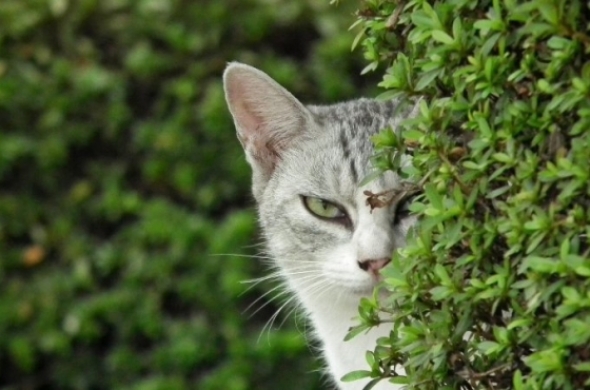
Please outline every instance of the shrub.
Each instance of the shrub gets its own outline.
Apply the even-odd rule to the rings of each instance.
[[[370,71],[386,66],[380,86],[387,90],[381,97],[419,101],[418,117],[405,122],[398,136],[388,131],[375,139],[378,152],[374,163],[381,169],[399,169],[398,157],[402,153],[413,154],[413,165],[402,169],[403,176],[424,188],[411,207],[421,220],[408,246],[393,256],[392,266],[386,270],[384,286],[392,293],[386,301],[367,300],[360,305],[363,321],[358,328],[368,327],[379,312],[395,323],[390,338],[382,340],[368,358],[372,370],[351,375],[386,379],[420,389],[580,389],[590,385],[590,268],[588,236],[590,229],[590,160],[587,153],[590,147],[590,13],[586,2],[545,0],[518,1],[512,0],[475,1],[470,0],[408,1],[365,0],[358,14],[359,38]],[[406,375],[395,371],[395,365],[405,365]]]

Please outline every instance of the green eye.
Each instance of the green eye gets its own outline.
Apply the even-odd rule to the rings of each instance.
[[[326,219],[338,219],[347,218],[346,213],[342,211],[340,207],[330,202],[320,198],[302,196],[303,202],[308,211],[318,217]]]

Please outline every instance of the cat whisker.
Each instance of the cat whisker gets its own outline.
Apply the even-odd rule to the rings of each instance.
[[[276,271],[268,275],[261,277],[243,281],[240,283],[247,284],[251,285],[239,295],[240,297],[255,287],[259,284],[266,281],[272,280],[276,280],[280,282],[284,280],[285,276],[295,275],[299,275],[314,272],[310,270],[301,271],[292,273],[287,273],[279,271]]]
[[[248,254],[232,253],[223,253],[219,254],[210,254],[210,256],[215,257],[234,257],[251,258],[263,260],[272,260],[271,256],[265,255],[256,254],[252,255]]]
[[[251,317],[270,304],[280,297],[291,292],[289,288],[283,284],[280,284],[270,290],[259,297],[246,308],[243,312],[246,312],[254,305],[267,296],[282,288],[285,289],[284,290],[275,295],[254,311],[250,316]],[[321,281],[317,274],[313,274],[311,275],[306,275],[301,278],[301,280],[309,280],[318,279],[318,281]],[[291,300],[292,298],[288,299]]]
[[[254,243],[247,245],[241,247],[243,248],[252,248],[265,247],[266,245],[265,241],[261,241],[259,242]]]
[[[293,295],[279,307],[276,311],[267,322],[261,331],[259,338],[263,335],[265,331],[269,334],[272,327],[278,316],[283,309],[297,298],[297,296]],[[308,275],[304,278],[310,279],[314,282],[308,286],[307,289],[310,293],[316,289],[321,294],[325,293],[325,285],[321,282],[323,282],[321,276],[314,273],[314,275]],[[297,310],[298,306],[295,307],[287,313],[279,325],[279,329],[282,326],[291,313]],[[285,290],[278,295],[283,295],[290,292],[290,290]],[[274,298],[270,301],[264,304],[264,306],[271,302]],[[312,280],[315,278],[317,280]]]
[[[260,333],[257,341],[260,342],[260,340],[265,332],[266,330],[268,339],[270,339],[270,333],[274,323],[277,317],[280,313],[285,307],[296,299],[296,295],[294,295],[291,297],[281,305],[265,324]]]
[[[269,295],[285,287],[281,285],[279,285],[266,292],[251,303],[246,307],[242,313],[243,315],[247,312],[255,305]],[[265,307],[287,292],[288,291],[284,290],[273,296],[249,315],[249,318],[253,317],[257,313]]]
[[[293,295],[279,307],[276,311],[267,322],[261,331],[261,335],[259,336],[259,340],[262,335],[266,330],[269,335],[274,323],[283,309],[297,298],[297,296]],[[313,291],[317,291],[321,294],[326,292],[321,290],[325,288],[321,276],[315,274],[313,275],[307,275],[307,279],[313,280],[315,277],[314,283],[310,284],[307,289],[310,293]],[[283,325],[286,320],[290,315],[299,308],[296,304],[285,316],[279,325],[279,329]],[[285,293],[290,292],[289,290],[284,290],[281,294]]]
[[[252,288],[261,283],[266,281],[275,279],[277,280],[281,280],[281,275],[282,275],[280,271],[276,271],[268,275],[256,278],[246,280],[239,282],[243,284],[247,284],[252,285],[244,292],[248,291]]]

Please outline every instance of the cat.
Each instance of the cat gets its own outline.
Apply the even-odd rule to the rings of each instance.
[[[252,191],[258,206],[259,218],[268,251],[288,287],[295,295],[309,317],[335,385],[342,390],[361,390],[368,380],[341,382],[341,377],[351,371],[369,369],[364,353],[375,348],[377,338],[390,336],[391,324],[384,324],[345,342],[345,337],[350,327],[357,324],[358,306],[361,297],[370,296],[380,277],[380,271],[390,260],[393,250],[404,246],[407,233],[415,222],[415,217],[409,214],[405,201],[371,209],[365,191],[375,193],[402,188],[400,176],[391,171],[361,187],[360,182],[372,171],[370,159],[374,152],[370,137],[387,127],[398,128],[400,120],[413,114],[406,109],[403,116],[396,101],[382,102],[365,98],[327,106],[305,106],[269,76],[256,68],[236,62],[228,64],[223,77],[226,100],[247,159],[252,169]],[[400,389],[401,385],[395,385],[383,380],[373,389],[384,390]]]

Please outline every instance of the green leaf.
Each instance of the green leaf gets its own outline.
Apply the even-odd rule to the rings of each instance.
[[[479,54],[483,56],[487,56],[492,50],[495,47],[502,35],[501,33],[496,33],[494,34],[488,38],[486,40],[479,50]]]
[[[430,30],[436,27],[436,23],[425,13],[421,11],[416,11],[411,14],[411,19],[412,23],[418,27],[428,30]]]
[[[457,17],[453,21],[452,29],[453,35],[456,40],[460,41],[464,33],[461,18]]]
[[[556,36],[552,36],[547,42],[548,47],[554,50],[565,50],[572,44],[572,40],[562,37]]]
[[[505,153],[500,153],[500,152],[498,153],[494,153],[492,156],[494,159],[500,162],[505,163],[511,163],[513,160],[510,156]]]
[[[355,37],[351,46],[351,51],[354,51],[357,46],[361,40],[362,40],[365,35],[366,31],[365,29],[360,30]]]
[[[513,386],[514,390],[525,390],[525,387],[523,379],[522,373],[519,369],[514,372],[513,379]]]
[[[428,2],[423,2],[422,5],[424,12],[430,17],[434,24],[432,25],[435,27],[442,27],[442,25],[438,16],[436,12]]]
[[[507,186],[500,187],[490,192],[486,195],[486,198],[491,199],[493,199],[502,195],[509,191],[512,187],[511,185],[505,185]]]
[[[350,382],[355,381],[357,380],[371,377],[371,371],[363,370],[356,370],[358,371],[353,371],[346,374],[340,379],[343,382]]]
[[[425,193],[427,198],[434,207],[435,209],[440,210],[442,211],[443,207],[443,204],[441,195],[437,191],[435,186],[431,184],[427,184],[425,187]]]
[[[376,179],[382,176],[383,174],[381,171],[375,170],[364,177],[359,184],[359,187],[362,187],[366,185]]]
[[[574,271],[579,275],[585,277],[590,277],[590,265],[588,265],[584,266],[576,267]]]
[[[410,384],[410,378],[406,377],[408,376],[399,375],[398,376],[394,376],[394,377],[389,379],[389,383],[395,384],[402,385]]]
[[[526,249],[526,253],[529,254],[531,253],[544,241],[547,234],[546,232],[538,231],[532,236],[531,237],[531,241],[527,247]]]
[[[430,71],[422,74],[422,75],[418,80],[415,87],[416,91],[421,91],[430,86],[433,85],[433,81],[436,79],[440,72],[438,69],[437,69]]]
[[[525,328],[529,326],[532,322],[532,320],[525,318],[519,318],[521,319],[516,319],[509,323],[507,327],[508,330],[510,330],[518,328]]]
[[[445,286],[438,286],[429,290],[429,294],[430,293],[433,300],[438,301],[442,300],[447,298],[453,294],[452,290]]]
[[[538,351],[523,359],[526,365],[531,368],[534,372],[539,373],[543,373],[555,371],[560,371],[562,367],[562,357],[560,352],[556,349],[547,349],[549,350]]]
[[[441,281],[442,285],[447,286],[452,286],[453,284],[451,279],[446,269],[443,265],[439,264],[435,264],[434,271]]]
[[[486,36],[491,29],[492,29],[493,23],[491,20],[487,19],[481,19],[477,21],[473,24],[473,28],[481,31],[481,36]]]
[[[484,116],[479,115],[475,118],[478,126],[478,130],[481,132],[484,137],[492,137],[492,132],[488,122]]]
[[[537,256],[527,256],[523,261],[519,269],[519,272],[523,272],[530,269],[537,272],[544,273],[555,273],[559,265],[559,262],[552,258],[549,258]]]
[[[584,372],[590,372],[590,361],[586,361],[586,362],[577,363],[573,365],[574,370]]]
[[[495,338],[500,344],[505,345],[509,344],[509,334],[508,329],[503,327],[502,327],[497,326],[493,327],[493,333]]]
[[[449,35],[445,32],[440,30],[433,30],[432,33],[432,37],[433,39],[442,43],[450,45],[454,44],[454,39]]]
[[[523,34],[529,34],[537,38],[541,38],[547,36],[551,34],[555,31],[555,27],[553,25],[546,23],[542,23],[531,23],[524,26],[521,30]]]
[[[369,330],[371,327],[370,325],[362,324],[358,325],[350,328],[344,339],[344,341],[348,341],[352,339],[358,335]]]
[[[373,367],[375,364],[375,356],[373,352],[371,351],[366,351],[365,354],[365,359],[370,367]]]
[[[484,341],[477,344],[477,348],[485,354],[488,355],[492,354],[502,349],[502,346],[496,342],[490,341]]]
[[[535,4],[540,12],[544,19],[554,25],[557,25],[559,21],[559,15],[558,10],[554,4],[553,0],[535,0]]]

